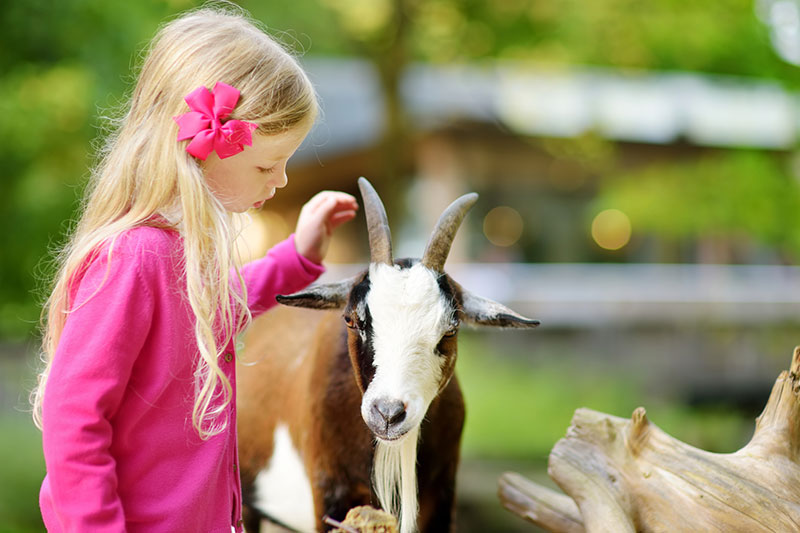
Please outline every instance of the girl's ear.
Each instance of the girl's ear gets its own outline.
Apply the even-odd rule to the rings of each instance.
[[[343,309],[347,303],[352,288],[359,279],[363,278],[363,274],[360,275],[337,282],[324,284],[314,284],[303,290],[289,295],[278,295],[275,300],[284,305],[313,309]]]

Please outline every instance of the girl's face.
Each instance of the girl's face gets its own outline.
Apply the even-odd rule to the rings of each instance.
[[[287,162],[300,145],[308,132],[308,127],[299,126],[280,134],[272,135],[253,134],[253,146],[245,146],[243,152],[221,160],[213,151],[202,165],[207,182],[214,195],[228,211],[240,213],[252,208],[259,208],[268,200],[274,196],[276,189],[284,187],[287,183],[286,168]]]

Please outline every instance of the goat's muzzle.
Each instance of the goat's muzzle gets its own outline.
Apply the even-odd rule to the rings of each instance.
[[[397,440],[406,434],[409,428],[402,423],[406,420],[406,406],[403,401],[384,397],[374,401],[370,407],[365,420],[369,428],[378,438],[388,441]]]

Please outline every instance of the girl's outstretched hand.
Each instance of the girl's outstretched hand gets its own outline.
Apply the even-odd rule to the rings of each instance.
[[[309,200],[303,207],[298,218],[295,234],[295,245],[298,252],[311,261],[320,264],[326,255],[333,230],[342,224],[354,218],[359,205],[355,198],[347,193],[332,191],[322,191]]]

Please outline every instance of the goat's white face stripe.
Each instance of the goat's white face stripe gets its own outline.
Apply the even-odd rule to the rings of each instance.
[[[442,357],[437,354],[436,349],[441,337],[451,324],[453,311],[450,305],[442,296],[435,273],[420,264],[404,269],[383,264],[371,264],[370,269],[370,290],[367,296],[367,302],[372,320],[372,340],[374,351],[375,374],[364,395],[362,403],[362,414],[366,419],[375,399],[384,398],[402,401],[406,406],[406,418],[402,426],[402,433],[420,424],[430,403],[437,394],[442,375]]]

